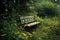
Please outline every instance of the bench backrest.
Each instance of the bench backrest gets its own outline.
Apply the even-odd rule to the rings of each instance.
[[[21,23],[22,24],[29,23],[35,21],[34,16],[25,16],[23,17],[24,16],[20,17]]]

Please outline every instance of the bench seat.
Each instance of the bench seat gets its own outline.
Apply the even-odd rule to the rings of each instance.
[[[28,26],[29,27],[39,24],[41,22],[31,22],[33,23],[26,24],[23,26]]]

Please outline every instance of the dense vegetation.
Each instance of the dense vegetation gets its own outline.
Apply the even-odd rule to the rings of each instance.
[[[55,37],[56,35],[60,35],[60,23],[59,22],[60,22],[60,8],[58,8],[56,3],[52,3],[51,1],[45,0],[45,1],[44,0],[42,1],[42,0],[37,1],[37,0],[20,0],[20,1],[18,0],[18,1],[12,1],[13,0],[5,1],[5,4],[4,3],[2,3],[2,1],[0,1],[1,2],[1,8],[0,8],[1,12],[0,12],[0,36],[1,37],[0,40],[55,40]],[[33,15],[35,18],[36,21],[39,21],[41,23],[37,26],[36,32],[33,32],[33,34],[30,33],[25,31],[21,30],[21,28],[20,28],[20,19],[19,18],[20,18],[20,16],[29,16],[29,15]],[[4,1],[4,0],[3,0]]]
[[[49,2],[42,2],[40,3],[39,4],[39,5],[36,9],[37,13],[38,11],[38,16],[39,16],[46,17],[44,16],[50,17],[57,16],[58,12],[57,11],[57,5],[53,3]]]

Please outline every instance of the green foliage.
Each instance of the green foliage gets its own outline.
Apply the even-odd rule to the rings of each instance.
[[[59,32],[60,28],[59,26],[58,28],[59,22],[57,18],[59,17],[48,18],[50,17],[48,17],[43,19],[38,17],[38,16],[35,15],[37,21],[40,21],[40,25],[37,29],[36,33],[34,35],[31,39],[32,40],[55,40],[56,33],[57,33],[59,34],[60,30]]]
[[[48,17],[52,17],[57,15],[58,11],[57,12],[58,8],[57,10],[57,5],[51,2],[46,1],[48,2],[44,1],[40,3],[39,3],[37,7],[36,5],[36,11],[38,12],[38,16],[42,17],[40,16],[44,17],[47,16]]]
[[[60,35],[59,33],[60,33],[59,29],[60,30],[60,23],[59,23],[60,19],[59,18],[60,18],[60,12],[57,12],[58,10],[57,10],[56,4],[53,4],[54,3],[48,2],[48,0],[47,0],[47,2],[46,1],[45,2],[41,2],[42,0],[37,1],[37,0],[24,0],[25,1],[21,0],[21,3],[17,5],[17,4],[11,1],[8,3],[9,5],[8,4],[6,8],[8,10],[8,12],[6,11],[5,14],[1,14],[2,18],[0,19],[0,27],[1,28],[0,31],[1,33],[0,32],[1,40],[54,40],[56,34]],[[39,26],[37,27],[35,34],[33,34],[33,37],[31,33],[21,30],[21,28],[20,28],[20,20],[19,20],[20,16],[22,16],[22,15],[25,16],[25,15],[33,15],[35,18],[36,21],[39,21],[40,23]],[[59,18],[56,17],[53,17],[53,18],[49,18],[50,16],[56,16],[57,13],[59,13]],[[45,18],[43,19],[42,18],[38,17],[41,16]],[[37,16],[37,12],[39,16]],[[36,9],[36,11],[33,10]],[[31,12],[31,11],[33,11]],[[38,11],[36,12],[36,11]],[[41,3],[40,2],[41,2]],[[34,3],[35,3],[35,4]],[[60,11],[60,10],[59,11]],[[58,20],[59,19],[59,20]],[[34,32],[33,32],[34,33]]]
[[[23,31],[20,29],[20,25],[17,24],[17,18],[15,16],[14,14],[12,18],[9,18],[9,16],[5,17],[4,18],[0,20],[0,21],[1,26],[0,24],[1,27],[0,31],[1,33],[0,32],[1,40],[28,40],[28,39],[30,36],[30,34],[25,31]]]

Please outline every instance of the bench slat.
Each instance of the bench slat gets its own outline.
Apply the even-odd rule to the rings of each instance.
[[[38,24],[41,22],[32,22],[34,23],[30,23],[23,26],[26,26],[30,27]]]

